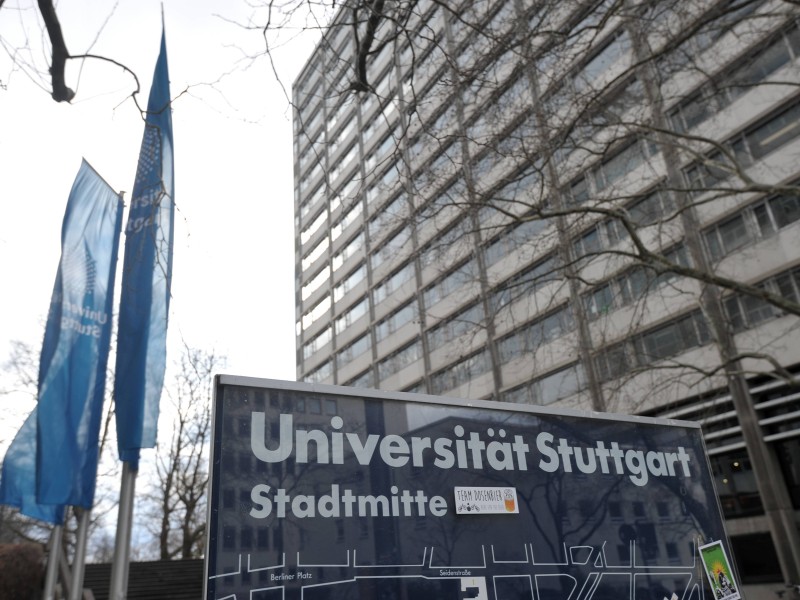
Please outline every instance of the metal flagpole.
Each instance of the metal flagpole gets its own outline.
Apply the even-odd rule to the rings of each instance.
[[[43,600],[54,600],[59,561],[59,555],[61,551],[62,538],[63,534],[63,526],[55,525],[51,533],[50,540],[50,550],[48,560],[43,598]]]
[[[72,579],[69,600],[82,600],[83,594],[83,584],[88,533],[91,509],[75,509],[80,511],[75,553],[72,566]]]
[[[114,558],[112,568],[109,595],[109,600],[125,600],[127,595],[128,573],[132,525],[133,513],[133,506],[136,472],[130,467],[128,462],[123,462],[116,536]]]

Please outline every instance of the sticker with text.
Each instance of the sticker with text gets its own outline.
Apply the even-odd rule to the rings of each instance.
[[[456,514],[518,514],[519,510],[515,488],[511,487],[454,487]]]

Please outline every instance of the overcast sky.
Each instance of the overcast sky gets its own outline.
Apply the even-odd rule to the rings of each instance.
[[[231,23],[248,21],[253,10],[242,0],[165,0],[164,7],[173,106],[176,194],[176,233],[168,360],[176,358],[182,340],[193,347],[211,349],[228,357],[227,373],[293,380],[295,376],[293,280],[294,263],[291,111],[288,101],[267,60],[245,60],[265,49],[262,34]],[[33,1],[7,0],[0,12],[0,244],[0,276],[4,282],[0,315],[0,360],[6,361],[11,340],[23,340],[39,349],[60,253],[60,229],[68,195],[83,156],[117,190],[131,192],[143,127],[141,117],[129,96],[136,82],[117,66],[91,60],[69,64],[68,85],[78,92],[73,104],[57,104],[48,97],[46,73],[49,45]],[[57,6],[69,52],[103,54],[133,69],[141,84],[140,103],[145,107],[161,33],[161,4],[155,0],[120,0],[116,6],[85,0],[62,0]],[[276,64],[287,92],[318,37],[312,33],[279,50]],[[19,400],[0,397],[5,412],[21,408]]]

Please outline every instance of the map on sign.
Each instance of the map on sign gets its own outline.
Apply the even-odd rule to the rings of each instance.
[[[702,565],[700,546],[725,537],[699,428],[691,424],[609,416],[598,418],[490,403],[459,404],[452,400],[221,376],[216,393],[206,585],[206,599],[401,600],[475,599],[502,600],[704,599],[712,596]]]

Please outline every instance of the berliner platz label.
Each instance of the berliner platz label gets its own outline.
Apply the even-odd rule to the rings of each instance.
[[[592,597],[627,599],[713,596],[709,582],[696,567],[701,561],[699,548],[716,541],[731,556],[700,427],[696,423],[351,388],[228,376],[216,376],[205,579],[207,600],[363,600],[379,598],[516,600],[522,598],[573,600],[585,589],[594,589]],[[735,580],[735,564],[730,564],[730,579]]]

